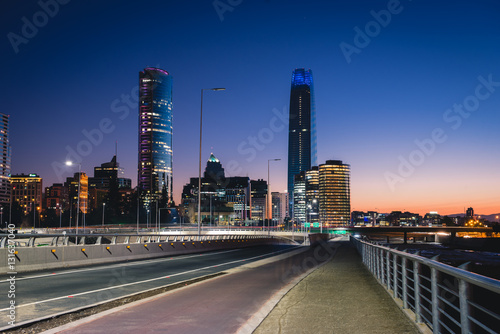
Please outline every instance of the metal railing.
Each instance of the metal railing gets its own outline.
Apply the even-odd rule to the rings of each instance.
[[[238,235],[234,234],[214,235],[177,235],[155,234],[61,234],[15,234],[11,241],[17,247],[63,246],[78,245],[83,245],[120,244],[174,242],[192,242],[215,241],[223,241],[227,240],[234,241],[238,241],[254,239],[275,239],[276,237],[265,235]],[[9,238],[7,234],[0,234],[0,249],[7,247]]]
[[[392,296],[395,300],[401,300],[402,308],[413,311],[415,323],[425,324],[435,333],[497,333],[500,329],[500,281],[416,255],[373,244],[350,237],[362,258],[363,263]]]

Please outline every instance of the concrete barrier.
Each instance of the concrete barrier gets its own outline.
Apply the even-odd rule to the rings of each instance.
[[[23,272],[79,266],[134,260],[146,259],[176,255],[205,252],[224,249],[240,248],[275,243],[275,239],[266,237],[258,238],[243,238],[237,239],[193,241],[157,242],[126,243],[114,244],[51,246],[29,247],[17,247],[14,254],[9,252],[10,248],[0,248],[0,273],[15,272]],[[9,257],[15,257],[15,262],[8,262]]]

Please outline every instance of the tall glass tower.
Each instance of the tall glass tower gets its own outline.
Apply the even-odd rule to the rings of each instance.
[[[294,70],[292,74],[290,99],[289,114],[289,131],[288,154],[288,185],[290,216],[293,217],[293,204],[294,176],[302,171],[306,171],[317,165],[316,130],[316,121],[314,100],[312,71],[302,68]]]
[[[139,139],[138,186],[144,205],[148,207],[152,201],[160,200],[170,204],[172,200],[173,163],[172,138],[172,76],[164,70],[156,68],[145,68],[139,75]]]

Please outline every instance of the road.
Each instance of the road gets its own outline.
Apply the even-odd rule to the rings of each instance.
[[[230,270],[228,274],[171,291],[97,314],[48,331],[47,334],[63,333],[74,334],[98,333],[107,334],[138,333],[215,334],[235,333],[242,334],[251,333],[288,291],[304,277],[307,273],[334,256],[339,243],[332,242],[312,248],[305,247],[293,252],[286,258],[261,261]],[[280,333],[279,325],[269,332]],[[300,318],[306,323],[308,318]],[[329,302],[319,299],[320,303]],[[321,291],[321,286],[315,287]]]
[[[229,250],[164,258],[107,265],[17,275],[15,283],[16,320],[17,324],[34,319],[41,318],[69,310],[80,308],[143,291],[223,271],[254,261],[259,260],[292,250],[297,247],[280,245],[282,246],[266,246]],[[0,330],[8,327],[9,299],[1,297],[0,302]],[[3,276],[0,282],[0,290],[3,295],[7,295],[10,285],[7,278]]]

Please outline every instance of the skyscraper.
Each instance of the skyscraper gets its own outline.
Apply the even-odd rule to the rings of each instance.
[[[324,226],[331,226],[336,227],[348,225],[350,221],[350,166],[337,160],[329,160],[319,166],[319,215],[320,223]]]
[[[164,70],[156,68],[145,68],[139,75],[139,144],[138,179],[138,188],[145,206],[156,200],[162,200],[168,203],[172,201],[173,182],[172,119],[172,77]]]
[[[293,200],[294,176],[300,172],[309,170],[311,167],[316,165],[316,135],[315,112],[312,71],[301,68],[293,70],[291,85],[289,113],[289,131],[288,154],[288,186],[290,213],[293,217]]]
[[[0,113],[0,205],[9,204],[11,197],[11,188],[9,179],[10,173],[10,163],[11,163],[9,139],[9,115],[7,115]]]

